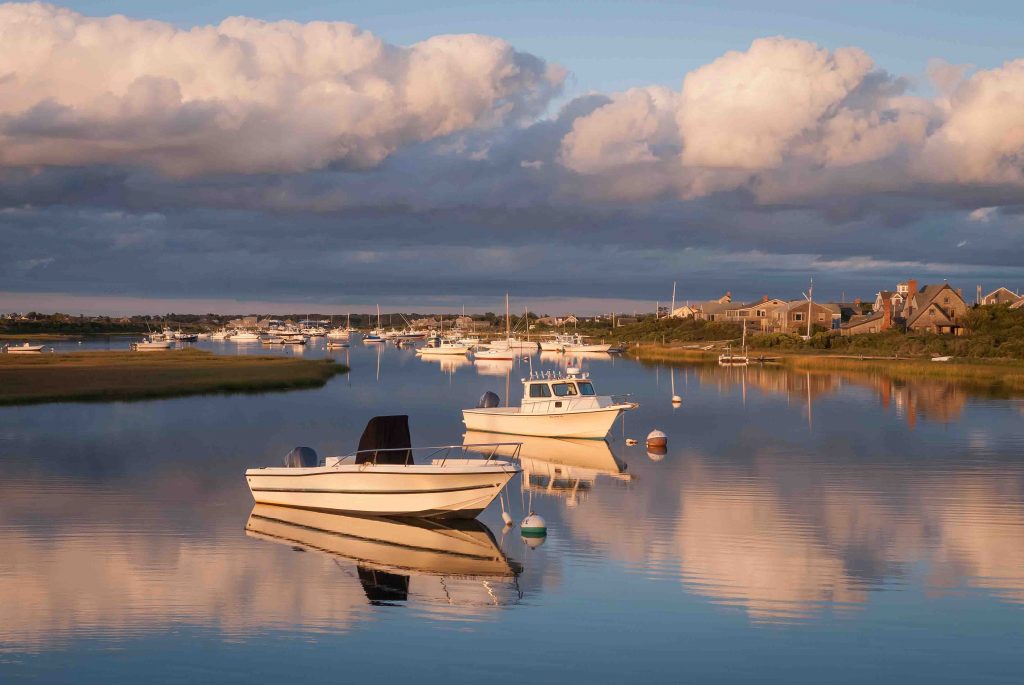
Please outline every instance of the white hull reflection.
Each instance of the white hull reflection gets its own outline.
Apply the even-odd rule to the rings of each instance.
[[[626,464],[617,458],[605,440],[583,440],[548,438],[529,436],[515,436],[515,441],[520,442],[519,461],[523,471],[523,488],[565,497],[570,505],[577,503],[582,495],[591,490],[598,477],[605,477],[625,482],[631,481],[634,477],[626,471]],[[463,438],[466,444],[493,442],[501,436],[485,432],[468,431]],[[507,455],[502,447],[498,453],[512,458],[511,449]]]

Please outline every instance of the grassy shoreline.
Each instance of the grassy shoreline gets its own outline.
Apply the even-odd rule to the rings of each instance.
[[[793,370],[826,373],[832,372],[882,374],[896,380],[909,381],[923,379],[952,381],[994,392],[1024,393],[1024,361],[1011,359],[954,359],[947,362],[934,362],[927,358],[902,358],[802,352],[764,351],[750,351],[751,358],[762,355],[773,360],[772,366]],[[718,351],[704,351],[657,345],[628,348],[627,355],[642,361],[716,364]]]
[[[0,355],[0,406],[71,401],[114,401],[151,399],[206,394],[249,393],[319,387],[336,374],[346,372],[349,368],[330,359],[312,360],[250,355],[238,356],[221,356],[192,349],[162,352],[77,352],[72,354]]]

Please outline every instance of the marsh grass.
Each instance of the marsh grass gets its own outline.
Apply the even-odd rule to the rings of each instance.
[[[316,387],[321,386],[334,375],[348,370],[346,366],[329,359],[312,360],[270,356],[220,356],[193,349],[175,351],[141,352],[92,352],[28,355],[0,355],[0,404],[7,405],[67,401],[104,401],[145,399],[216,393],[248,393]]]
[[[999,395],[1018,395],[1024,393],[1024,361],[974,358],[970,359],[954,359],[948,362],[934,362],[927,358],[909,359],[846,356],[802,353],[787,354],[777,351],[769,354],[775,361],[775,366],[794,370],[827,373],[834,372],[883,375],[892,379],[909,381],[927,379],[955,382],[963,386]],[[718,351],[710,352],[659,345],[647,345],[628,349],[627,353],[642,362],[716,363]],[[761,351],[754,351],[750,355],[755,358]]]

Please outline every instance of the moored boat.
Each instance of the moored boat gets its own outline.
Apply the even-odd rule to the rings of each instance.
[[[498,407],[498,397],[493,393],[485,394],[477,408],[463,410],[463,420],[468,430],[549,437],[586,438],[604,438],[617,418],[625,411],[635,409],[639,405],[624,396],[598,396],[589,375],[570,367],[564,375],[557,373],[533,373],[523,380],[524,394],[519,407]]]
[[[157,340],[149,338],[131,344],[132,351],[148,351],[169,350],[174,341],[170,340]]]
[[[486,508],[520,469],[511,463],[495,458],[498,444],[486,459],[453,457],[453,453],[466,453],[464,445],[412,448],[405,415],[373,418],[365,429],[356,452],[345,457],[327,457],[321,462],[310,448],[296,448],[286,459],[286,466],[248,469],[244,475],[257,503],[360,515],[438,518],[474,518]]]
[[[5,351],[12,354],[27,353],[38,353],[42,352],[44,348],[44,344],[34,345],[27,342],[17,346],[11,345],[5,347]]]

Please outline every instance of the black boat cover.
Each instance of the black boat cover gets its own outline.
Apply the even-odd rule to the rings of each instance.
[[[394,416],[376,416],[369,421],[360,439],[356,459],[357,464],[367,463],[407,465],[413,464],[413,456],[411,450],[411,440],[407,415],[396,415]],[[379,450],[396,450],[394,451],[377,451]]]

